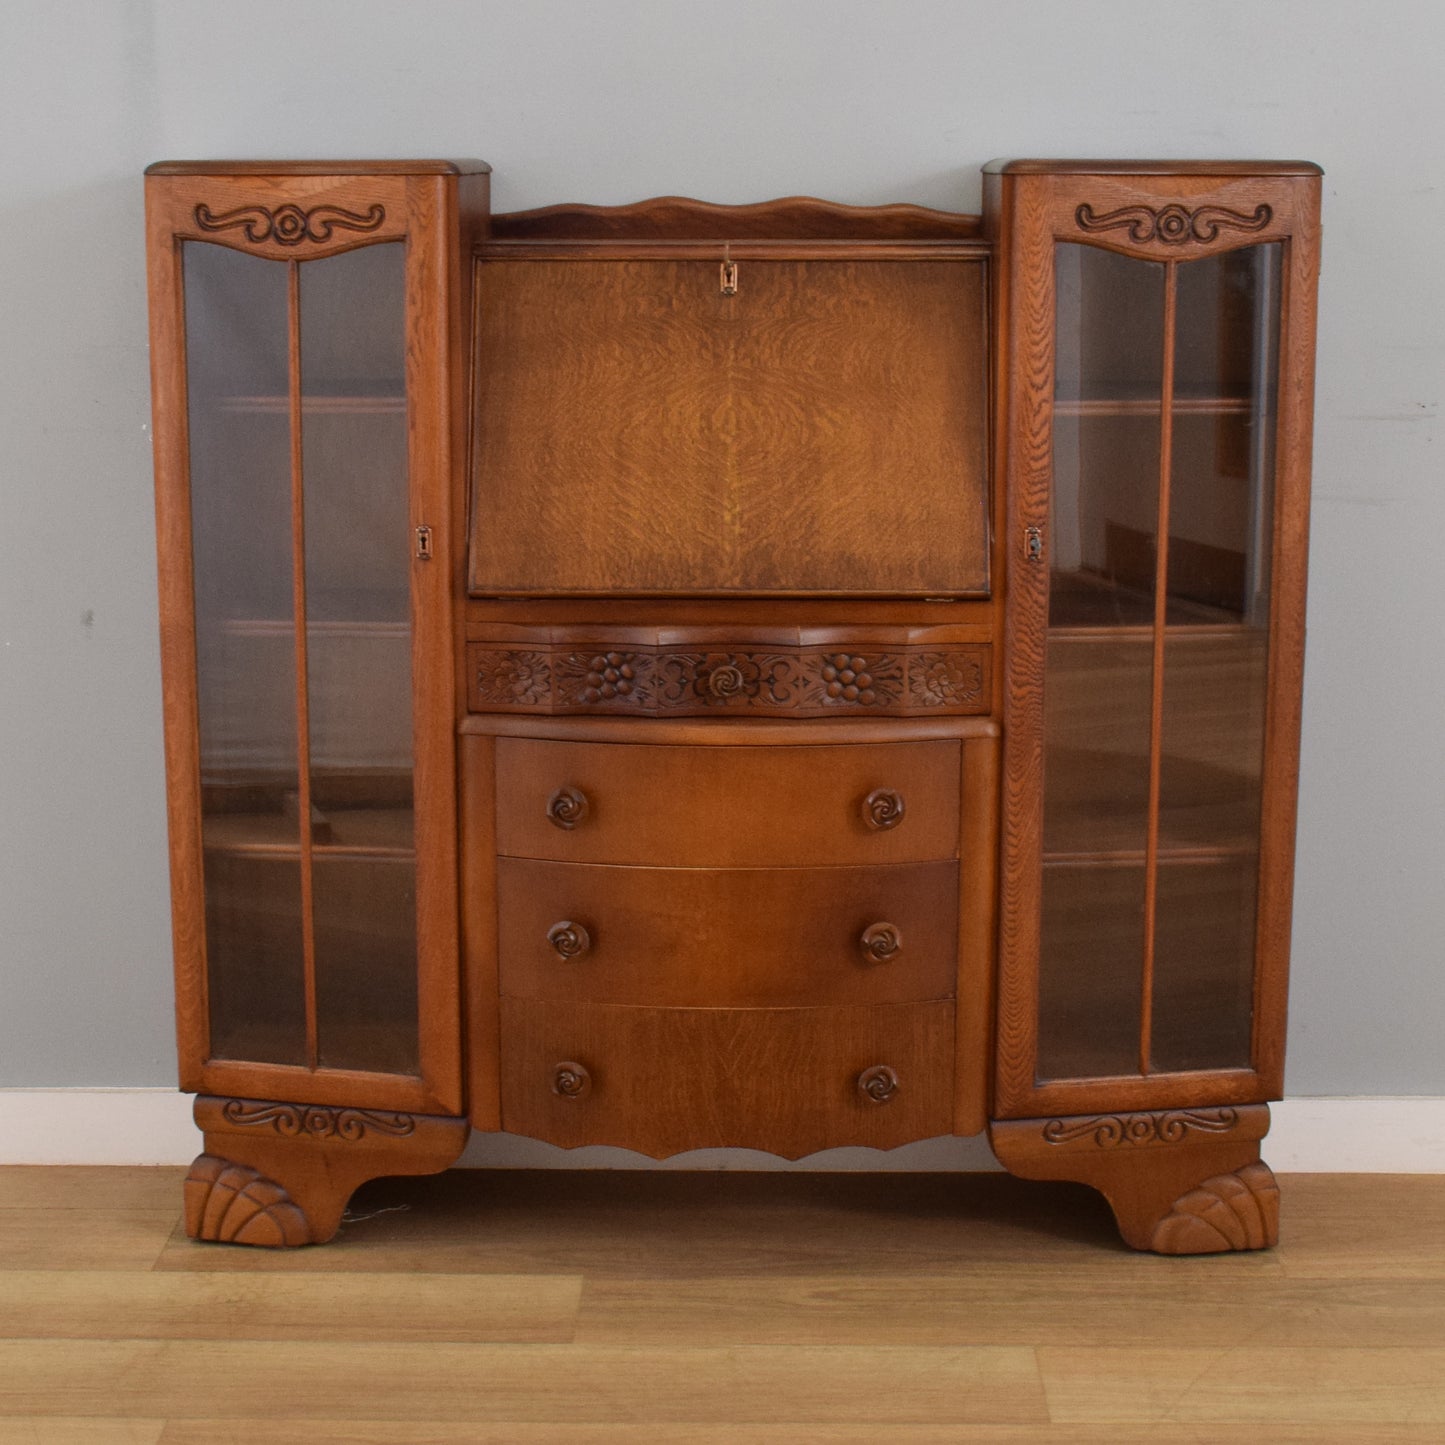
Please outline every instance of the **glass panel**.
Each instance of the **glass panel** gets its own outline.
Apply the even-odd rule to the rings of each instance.
[[[1057,247],[1056,372],[1054,422],[1054,475],[1049,532],[1051,559],[1050,626],[1147,626],[1152,624],[1159,464],[1164,265],[1134,260],[1088,246],[1064,244]]]
[[[1157,882],[1151,1067],[1161,1071],[1250,1066],[1257,858],[1252,854],[1203,860],[1160,859]]]
[[[1154,603],[1165,267],[1069,243],[1057,248],[1057,352],[1049,551],[1051,555],[1049,629],[1045,671],[1044,852],[1038,1073],[1043,1079],[1138,1072],[1144,954],[1145,852],[1148,820]]]
[[[184,251],[190,479],[209,1002],[213,1057],[291,1064],[306,1063],[304,957],[301,908],[289,435],[287,403],[287,267],[212,244],[187,241]]]
[[[1171,620],[1266,625],[1277,364],[1280,246],[1275,242],[1178,265],[1175,408],[1171,470],[1168,580]]]
[[[319,1062],[328,1067],[414,1072],[419,1068],[411,691],[410,566],[405,389],[404,244],[394,241],[301,265],[300,288],[309,738]]]
[[[1267,676],[1268,591],[1278,338],[1279,245],[1270,243],[1178,266],[1178,333],[1167,574],[1170,624],[1166,634],[1161,732],[1160,851],[1156,920],[1152,1064],[1160,1070],[1248,1065]]]
[[[1038,1076],[1042,1080],[1138,1073],[1141,1021],[1141,974],[1146,870],[1141,862],[1046,862],[1043,872],[1043,952],[1039,1007]]]

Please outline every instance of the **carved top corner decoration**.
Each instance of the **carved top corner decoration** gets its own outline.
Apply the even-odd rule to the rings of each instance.
[[[1206,244],[1214,242],[1222,231],[1236,230],[1247,233],[1263,232],[1273,218],[1272,207],[1262,202],[1249,214],[1219,206],[1207,205],[1192,209],[1176,203],[1157,208],[1140,204],[1123,207],[1098,215],[1090,204],[1082,203],[1075,211],[1075,222],[1084,232],[1097,233],[1125,229],[1130,241],[1140,245],[1157,242],[1165,245]]]
[[[308,243],[322,245],[332,242],[334,231],[369,233],[378,230],[385,223],[386,209],[379,203],[371,205],[363,214],[333,205],[322,205],[306,208],[290,203],[273,208],[256,205],[245,206],[217,214],[202,202],[195,207],[194,220],[201,231],[212,233],[240,230],[246,241],[258,245],[269,242],[286,248]]]

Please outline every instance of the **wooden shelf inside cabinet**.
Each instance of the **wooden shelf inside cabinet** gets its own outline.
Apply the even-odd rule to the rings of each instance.
[[[1153,630],[1155,596],[1139,588],[1119,585],[1102,576],[1084,571],[1055,571],[1050,575],[1049,638],[1122,637],[1132,635],[1147,637]],[[1245,630],[1239,613],[1171,594],[1166,600],[1165,625],[1172,630],[1197,627],[1212,634],[1230,628]]]
[[[379,415],[405,413],[406,398],[399,389],[382,393],[354,393],[331,395],[302,394],[301,409],[303,415]],[[287,415],[290,408],[290,398],[284,394],[274,395],[228,395],[198,400],[198,404],[208,406],[220,412],[229,413]]]
[[[412,841],[414,826],[411,813],[392,809],[355,808],[335,811],[313,810],[311,852],[314,857],[409,861],[416,856]],[[301,851],[297,818],[282,813],[234,814],[207,816],[203,830],[203,845],[206,850],[255,857],[298,857]]]
[[[1158,396],[1125,397],[1056,398],[1053,405],[1055,417],[1119,417],[1136,416],[1158,419],[1162,403]],[[1247,416],[1256,413],[1257,405],[1251,398],[1233,397],[1176,397],[1172,399],[1170,410],[1174,415]]]

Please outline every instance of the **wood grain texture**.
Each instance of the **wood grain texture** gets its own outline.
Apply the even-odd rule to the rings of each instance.
[[[1122,1237],[1131,1247],[1163,1254],[1199,1254],[1267,1248],[1278,1240],[1278,1192],[1272,1172],[1259,1160],[1259,1142],[1269,1127],[1267,1106],[1206,1108],[990,1123],[990,1140],[1002,1164],[1017,1176],[1034,1179],[1073,1180],[1100,1190],[1113,1209]]]
[[[165,1420],[127,1419],[112,1417],[85,1419],[73,1417],[14,1416],[0,1420],[0,1445],[158,1445],[166,1425]]]
[[[0,1198],[0,1268],[101,1271],[136,1271],[150,1269],[162,1253],[177,1223],[180,1179],[173,1171],[165,1207],[128,1208],[125,1201],[111,1203],[107,1185],[98,1185],[88,1207],[70,1205],[62,1211],[11,1206],[7,1198]]]
[[[473,1127],[493,1132],[500,1130],[499,1059],[500,1042],[495,787],[495,739],[468,735],[459,739],[461,844],[463,877],[460,889],[466,1008],[466,1057],[469,1115]]]
[[[465,451],[457,427],[456,402],[466,364],[462,306],[463,266],[457,180],[444,176],[407,179],[406,364],[410,533],[399,541],[411,553],[413,778],[415,799],[418,992],[422,1076],[435,1102],[428,1113],[462,1112],[461,1013],[457,768],[454,722],[458,689],[456,632],[460,625],[457,567],[447,564],[461,544],[457,523],[464,486]],[[435,560],[418,559],[412,541],[416,527],[431,527]]]
[[[35,1227],[8,1235],[0,1263],[0,1440],[59,1445],[168,1439],[172,1444],[328,1441],[444,1445],[579,1441],[842,1445],[1063,1442],[1073,1445],[1196,1445],[1252,1433],[1280,1445],[1413,1445],[1439,1441],[1445,1318],[1445,1179],[1423,1176],[1291,1176],[1290,1228],[1277,1251],[1194,1260],[1135,1254],[1117,1246],[1101,1202],[1070,1185],[1032,1186],[999,1174],[939,1176],[457,1172],[433,1178],[377,1181],[337,1247],[276,1255],[171,1242],[157,1269],[74,1271],[54,1255],[51,1268],[8,1247],[21,1234],[57,1236],[56,1215],[90,1216],[76,1204],[87,1193],[140,1204],[177,1178],[174,1170],[0,1170],[0,1214],[24,1215]],[[992,1411],[962,1364],[981,1347],[1031,1362],[1009,1379],[1026,1393]],[[1020,1399],[1039,1408],[1016,1424]]]
[[[762,645],[715,637],[675,638],[667,645],[648,645],[629,632],[558,645],[546,637],[508,639],[509,645],[468,643],[468,705],[473,711],[555,715],[600,714],[647,716],[777,716],[807,719],[849,715],[888,717],[987,714],[991,698],[991,649],[983,644],[893,648],[855,635],[835,638],[828,645],[807,649],[781,639]]]
[[[1164,178],[1177,176],[1244,177],[1269,176],[1319,176],[1324,173],[1317,164],[1306,161],[1277,160],[1067,159],[1040,159],[993,160],[982,167],[986,175],[1134,175]]]
[[[737,1008],[907,1002],[952,997],[958,949],[958,865],[952,862],[860,868],[717,869],[624,867],[499,858],[498,944],[501,991],[512,998],[677,1007]],[[549,931],[564,920],[583,926],[590,942],[575,956],[549,942]],[[864,932],[881,922],[892,926],[896,946],[875,958],[864,945]]]
[[[421,1076],[356,1075],[213,1059],[208,1024],[198,747],[195,732],[197,682],[191,544],[182,242],[204,240],[291,263],[302,262],[382,240],[407,240],[405,294],[408,475],[412,524],[432,526],[440,557],[455,555],[451,519],[463,496],[458,404],[465,349],[457,191],[463,166],[425,162],[381,165],[375,172],[348,165],[330,174],[305,165],[264,168],[241,162],[205,175],[188,162],[156,166],[147,181],[157,511],[179,1049],[183,1087],[314,1101],[413,1108],[425,1113],[461,1111],[454,720],[457,708],[460,566],[414,562],[412,592],[419,997]],[[293,323],[290,407],[293,480],[300,494],[299,372]],[[484,173],[467,182],[471,221],[485,208]],[[380,212],[375,226],[324,225],[339,215],[369,218]],[[303,585],[297,568],[297,621],[304,635]],[[293,526],[296,555],[302,554],[300,509]],[[236,223],[208,229],[203,218],[233,217]],[[283,211],[302,227],[277,230]],[[300,688],[303,739],[306,688]],[[394,540],[410,550],[409,534]]]
[[[516,1421],[462,1424],[416,1419],[407,1423],[408,1445],[631,1445],[635,1442],[655,1442],[659,1445],[716,1445],[719,1426],[641,1422],[620,1425],[594,1422],[555,1424]],[[1198,1425],[1162,1423],[1093,1425],[1071,1421],[1057,1426],[1040,1422],[1026,1425],[888,1423],[889,1445],[1048,1445],[1202,1445]],[[288,1426],[254,1420],[174,1420],[167,1425],[160,1445],[250,1445],[260,1431],[274,1445],[310,1445],[314,1442],[343,1442],[347,1445],[394,1445],[394,1426],[359,1420],[308,1420],[292,1433]],[[1269,1437],[1273,1445],[1437,1445],[1438,1428],[1431,1424],[1282,1425],[1272,1422]],[[880,1426],[790,1422],[769,1424],[728,1424],[728,1445],[877,1445]],[[70,1445],[69,1437],[40,1435],[41,1445],[57,1440]],[[23,1445],[34,1445],[30,1437],[21,1436]]]
[[[993,1054],[997,904],[999,748],[995,738],[969,740],[963,746],[963,796],[960,816],[957,980],[955,1106],[954,1133],[974,1135],[985,1129]]]
[[[953,1006],[946,1002],[801,1009],[662,1009],[504,1000],[502,1060],[503,1127],[570,1148],[589,1143],[621,1145],[658,1158],[703,1147],[746,1147],[793,1157],[850,1143],[882,1149],[950,1131],[953,1111]],[[560,1060],[579,1060],[591,1078],[581,1097],[565,1097],[552,1086]],[[898,1088],[883,1103],[863,1094],[859,1076],[880,1064],[897,1072]]]
[[[977,262],[748,262],[737,296],[719,295],[717,261],[483,263],[477,277],[478,355],[470,583],[473,593],[958,595],[987,592],[984,270]]]
[[[1371,1285],[1342,1280],[1335,1289],[1279,1273],[1243,1280],[1224,1276],[1207,1260],[1189,1275],[1178,1262],[1158,1260],[1158,1271],[1126,1270],[1118,1254],[1112,1273],[1019,1263],[966,1275],[784,1276],[770,1282],[724,1275],[691,1280],[589,1279],[575,1337],[582,1343],[664,1344],[681,1339],[707,1345],[829,1343],[866,1344],[881,1337],[900,1345],[995,1343],[1081,1349],[1107,1342],[1121,1348],[1144,1349],[1189,1341],[1202,1351],[1229,1351],[1240,1346],[1240,1305],[1247,1300],[1251,1336],[1294,1349],[1346,1348],[1366,1338],[1377,1348],[1445,1348],[1445,1304],[1434,1281],[1396,1281]]]
[[[1029,528],[1047,528],[1052,461],[1052,430],[1054,294],[1053,249],[1047,222],[1046,179],[1032,185],[1004,177],[1001,190],[988,196],[996,206],[1002,251],[998,348],[1006,378],[1000,389],[1003,410],[997,425],[1001,490],[1006,498],[1003,550],[1005,554],[1002,723],[1004,731],[997,1030],[994,1113],[1005,1118],[1026,1109],[1034,1087],[1040,934],[1043,758],[1043,681],[1047,619],[1047,539],[1041,565],[1027,557],[1023,543]]]
[[[245,1284],[230,1274],[172,1272],[37,1270],[6,1272],[0,1306],[0,1337],[305,1341],[561,1342],[573,1339],[583,1283],[581,1275],[487,1275],[461,1291],[446,1275],[341,1273],[317,1277],[271,1273]]]
[[[461,1154],[469,1131],[463,1119],[201,1096],[196,1099],[194,1113],[206,1150],[192,1166],[185,1188],[186,1231],[193,1239],[279,1248],[325,1242],[335,1235],[349,1197],[362,1182],[386,1174],[427,1174],[447,1168]]]
[[[1275,449],[1275,502],[1264,776],[1260,828],[1261,863],[1257,906],[1254,1059],[1270,1098],[1283,1093],[1285,1039],[1303,681],[1318,282],[1319,278],[1321,181],[1316,177],[1293,184],[1284,221],[1292,228],[1287,244],[1280,340],[1280,371]]]
[[[226,160],[176,160],[155,162],[146,168],[146,176],[233,176],[257,178],[271,176],[298,176],[457,175],[488,174],[492,169],[487,162],[474,159],[450,160],[425,159],[413,160],[349,160],[278,160],[256,161]]]
[[[505,855],[571,862],[623,863],[674,867],[807,866],[941,861],[957,856],[960,746],[946,742],[784,748],[678,747],[551,742],[507,737],[498,739],[498,850]],[[575,829],[559,829],[548,820],[548,801],[563,787],[577,789],[590,800],[591,812]],[[865,799],[881,788],[901,795],[907,809],[896,827],[871,829],[862,817]]]
[[[473,1421],[610,1422],[767,1423],[785,1411],[791,1418],[828,1423],[1030,1421],[1046,1419],[1031,1350],[1010,1347],[899,1349],[886,1346],[801,1348],[780,1354],[765,1347],[720,1350],[669,1348],[641,1353],[621,1348],[536,1344],[487,1345],[378,1343],[40,1340],[0,1343],[0,1413],[42,1413],[62,1397],[70,1414],[243,1418],[260,1407],[291,1421],[352,1416],[402,1423],[419,1418]]]
[[[1106,1421],[1119,1418],[1118,1391],[1130,1393],[1129,1416],[1138,1422],[1188,1420],[1199,1426],[1270,1426],[1275,1421],[1313,1422],[1336,1428],[1356,1421],[1445,1428],[1445,1352],[1438,1350],[1287,1349],[1255,1340],[1222,1354],[1201,1374],[1197,1355],[1187,1349],[1119,1350],[1108,1348],[1039,1351],[1039,1363],[1052,1418],[1060,1422]]]
[[[508,240],[770,240],[787,239],[925,241],[972,240],[980,235],[980,217],[906,204],[862,208],[798,196],[741,206],[719,205],[684,197],[664,196],[622,206],[562,204],[518,212],[499,213],[493,220],[492,236]]]
[[[1003,1117],[1104,1108],[1164,1107],[1203,1101],[1240,1102],[1277,1097],[1281,1084],[1300,695],[1315,286],[1318,262],[1318,170],[1313,166],[1194,163],[1165,175],[1163,163],[1028,163],[995,165],[986,187],[987,225],[1003,247],[997,295],[1001,328],[1000,453],[1008,504],[1004,698],[1005,754],[996,1115]],[[1280,423],[1277,442],[1266,726],[1251,1066],[1245,1071],[1149,1072],[1145,1061],[1134,1080],[1100,1079],[1093,1094],[1086,1080],[1039,1079],[1036,1033],[1042,833],[1042,645],[1047,621],[1048,504],[1052,441],[1053,260],[1056,241],[1083,241],[1145,260],[1180,261],[1263,242],[1284,245],[1288,277],[1281,305]],[[1044,565],[1028,563],[1017,545],[1024,529],[1033,526],[1045,531]],[[1173,846],[1159,830],[1158,852]]]

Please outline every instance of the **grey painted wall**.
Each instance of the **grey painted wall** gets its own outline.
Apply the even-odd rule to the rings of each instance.
[[[591,0],[246,0],[6,0],[0,11],[0,258],[0,1086],[168,1084],[173,1075],[139,172],[157,157],[481,155],[495,164],[495,204],[507,210],[567,199],[617,203],[669,191],[740,203],[800,191],[860,204],[901,200],[976,210],[980,163],[998,154],[1306,156],[1327,168],[1312,580],[1289,1086],[1292,1093],[1445,1093],[1445,773],[1439,741],[1445,698],[1441,389],[1445,379],[1445,293],[1437,257],[1445,226],[1439,150],[1445,131],[1445,9],[1434,0],[1359,6],[1355,0],[1035,1],[1013,5],[914,0]]]

